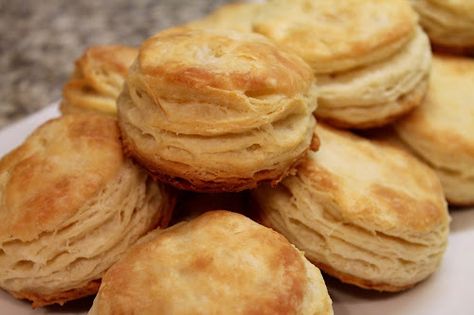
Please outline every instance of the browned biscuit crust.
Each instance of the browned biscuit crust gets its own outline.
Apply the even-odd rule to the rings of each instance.
[[[100,114],[64,115],[47,122],[33,132],[23,144],[0,160],[0,287],[16,297],[31,300],[34,307],[64,302],[95,293],[99,286],[99,280],[108,268],[116,262],[129,247],[145,234],[158,226],[163,227],[169,223],[175,200],[169,188],[153,181],[147,173],[124,156],[116,119]]]
[[[403,0],[360,0],[356,1],[341,0],[337,1],[327,0],[312,1],[300,0],[273,0],[265,4],[253,21],[253,31],[260,33],[272,39],[280,45],[290,48],[303,58],[313,69],[316,74],[345,71],[377,62],[383,60],[397,51],[410,39],[417,23],[417,18],[415,13],[407,2]],[[372,17],[378,17],[383,24]]]
[[[385,283],[378,283],[372,282],[368,280],[355,277],[346,273],[341,272],[336,270],[328,265],[320,263],[313,262],[317,267],[327,274],[336,278],[342,282],[353,285],[363,288],[383,292],[397,292],[405,290],[415,286],[416,283],[404,286],[396,286]]]
[[[98,292],[100,286],[101,280],[97,279],[89,282],[85,285],[83,287],[60,292],[47,295],[45,294],[40,294],[33,292],[22,291],[20,292],[10,292],[15,298],[20,299],[26,299],[32,302],[32,308],[38,308],[49,305],[56,304],[62,305],[66,302],[84,297],[95,294]]]
[[[319,270],[304,257],[303,253],[299,251],[280,234],[262,226],[239,214],[222,210],[208,212],[187,222],[183,222],[163,231],[152,232],[146,236],[104,275],[102,285],[88,315],[149,314],[188,315],[227,314],[248,315],[333,315],[331,301]]]

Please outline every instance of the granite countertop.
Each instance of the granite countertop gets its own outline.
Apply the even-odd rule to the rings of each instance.
[[[9,0],[0,0],[0,79],[0,128],[37,110],[60,98],[62,86],[72,71],[74,60],[80,56],[86,47],[91,45],[117,43],[136,46],[145,39],[162,29],[201,17],[220,5],[231,1],[227,0],[125,0],[104,1],[78,0],[73,1],[51,0],[46,1],[28,0],[17,1]]]

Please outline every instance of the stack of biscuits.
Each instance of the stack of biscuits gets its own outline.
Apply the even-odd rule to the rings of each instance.
[[[21,299],[29,299],[35,308],[98,293],[89,314],[333,314],[332,303],[321,272],[364,289],[397,292],[413,287],[438,269],[446,249],[449,227],[448,203],[455,205],[474,205],[474,106],[468,102],[474,97],[474,60],[460,56],[432,55],[430,42],[469,48],[470,15],[451,28],[446,26],[447,17],[464,7],[453,0],[446,2],[395,0],[272,0],[262,3],[242,3],[226,5],[201,20],[160,32],[143,42],[138,49],[122,46],[101,46],[88,49],[76,63],[76,71],[65,86],[61,106],[63,116],[47,122],[0,161],[0,287]],[[462,25],[466,29],[450,42],[439,39]],[[370,138],[359,131],[376,127],[371,133],[384,135]]]

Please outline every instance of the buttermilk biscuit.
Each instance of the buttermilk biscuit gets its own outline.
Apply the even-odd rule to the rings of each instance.
[[[412,0],[411,3],[420,16],[420,23],[424,28],[428,34],[433,45],[437,48],[451,52],[474,54],[474,1],[470,0]]]
[[[262,6],[262,4],[256,3],[245,3],[233,3],[222,6],[204,18],[189,23],[185,25],[186,27],[197,28],[228,29],[243,32],[252,32],[252,23],[254,18]]]
[[[225,211],[213,211],[205,214],[189,222],[180,224],[163,231],[150,233],[135,246],[116,264],[105,274],[101,287],[89,315],[134,314],[148,315],[154,314],[183,315],[187,314],[204,315],[211,314],[314,315],[333,314],[332,303],[319,270],[306,260],[304,256],[281,235],[250,220],[242,215]]]
[[[311,70],[300,58],[277,47],[263,36],[231,31],[184,29],[173,29],[158,34],[142,44],[137,60],[130,69],[124,90],[118,101],[119,121],[126,150],[156,177],[175,186],[189,190],[215,192],[224,191],[238,191],[254,187],[261,181],[278,181],[292,170],[305,156],[312,143],[314,149],[318,148],[317,138],[312,142],[315,123],[312,113],[316,107],[316,90]]]
[[[123,157],[118,128],[115,120],[100,114],[76,114],[49,121],[38,129],[19,147],[0,160],[0,286],[18,298],[31,300],[34,307],[64,302],[97,292],[103,273],[141,236],[158,225],[165,226],[171,217],[172,200],[164,187],[151,181],[145,172]]]
[[[426,94],[432,57],[428,38],[419,27],[414,36],[400,52],[380,62],[350,71],[329,75],[318,75],[318,84],[320,88],[319,106],[316,115],[339,127],[367,128],[385,125],[408,112],[420,104]]]
[[[430,66],[431,55],[429,42],[426,36],[417,25],[416,14],[405,0],[343,0],[339,1],[325,0],[300,0],[290,1],[274,0],[267,3],[254,20],[253,30],[266,36],[294,51],[310,64],[321,88],[319,105],[316,115],[340,127],[365,128],[380,126],[392,121],[417,106],[424,95]]]
[[[122,89],[123,83],[129,67],[133,62],[137,55],[137,49],[131,47],[121,46],[96,46],[87,49],[81,57],[75,62],[75,70],[72,76],[63,89],[63,99],[60,106],[61,111],[65,114],[89,111],[93,111],[116,115],[116,100]]]
[[[395,124],[398,135],[415,153],[436,170],[439,176],[449,203],[457,205],[474,205],[474,60],[466,58],[435,55],[428,93],[421,106],[408,116]]]
[[[390,144],[370,141],[347,132],[339,131],[323,125],[318,125],[317,130],[321,140],[321,149],[316,153],[310,153],[307,161],[302,164],[297,174],[285,179],[274,189],[264,186],[258,188],[253,194],[263,222],[285,235],[296,246],[305,252],[307,258],[323,270],[345,282],[365,288],[383,291],[399,291],[410,287],[429,276],[438,267],[446,247],[449,227],[449,217],[441,186],[437,177],[428,167],[404,151]]]
[[[270,0],[258,14],[253,24],[254,31],[258,32],[295,51],[311,65],[315,73],[330,73],[347,70],[380,61],[399,51],[413,36],[417,21],[416,15],[405,0],[295,0],[291,1],[281,0]]]

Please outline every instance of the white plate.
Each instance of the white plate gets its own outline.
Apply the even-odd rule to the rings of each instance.
[[[383,294],[355,288],[351,286],[342,284],[333,279],[328,279],[328,285],[336,315],[405,315],[410,314],[423,315],[474,315],[474,209],[456,209],[451,211],[452,218],[448,249],[440,269],[431,277],[414,288],[398,294]],[[43,122],[50,118],[58,115],[57,105],[52,105],[31,116],[0,131],[0,155],[3,155],[23,141],[26,136],[35,128]],[[28,303],[15,300],[5,292],[0,291],[0,314],[5,315],[72,314],[86,314],[87,308],[90,304],[91,299],[62,307],[53,307],[44,309],[32,310]]]

